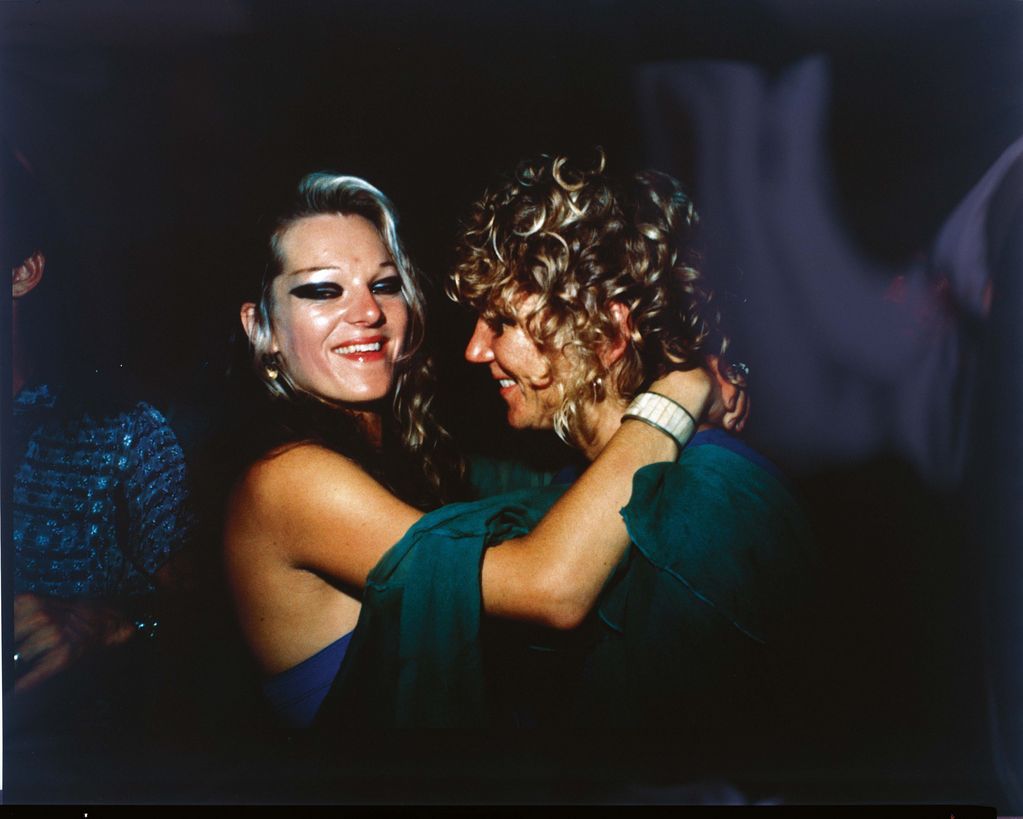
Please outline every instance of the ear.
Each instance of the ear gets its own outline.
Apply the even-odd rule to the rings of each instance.
[[[240,320],[245,332],[251,343],[255,344],[258,327],[257,310],[257,305],[252,302],[246,302],[241,305],[240,312]],[[272,340],[271,353],[276,353],[279,349],[275,340]]]
[[[630,312],[628,307],[621,302],[611,301],[609,305],[609,312],[617,328],[617,334],[615,338],[606,342],[602,347],[599,355],[601,363],[608,369],[621,359],[627,347],[632,330]]]
[[[252,341],[256,322],[256,307],[255,303],[249,302],[241,304],[240,313],[240,320],[247,337]]]
[[[12,297],[16,299],[25,296],[35,288],[42,279],[45,266],[45,256],[41,251],[37,251],[20,265],[12,270]]]

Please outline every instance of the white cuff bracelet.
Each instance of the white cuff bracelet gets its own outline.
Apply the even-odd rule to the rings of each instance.
[[[628,407],[622,419],[633,419],[642,421],[668,435],[674,439],[678,445],[680,453],[694,433],[696,426],[695,420],[687,410],[676,402],[658,393],[645,392],[637,395]]]

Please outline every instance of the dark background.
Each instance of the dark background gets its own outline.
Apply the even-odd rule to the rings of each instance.
[[[0,130],[33,164],[53,207],[60,242],[47,267],[46,287],[59,288],[66,306],[52,339],[80,372],[122,371],[172,415],[187,446],[196,448],[203,439],[203,409],[216,396],[240,302],[259,276],[268,212],[303,173],[319,168],[365,176],[396,201],[411,254],[435,283],[443,280],[460,215],[497,173],[536,152],[607,150],[612,168],[621,171],[645,165],[631,89],[633,67],[655,61],[706,58],[745,59],[777,72],[806,54],[824,53],[831,59],[834,95],[829,136],[840,207],[849,230],[867,256],[899,265],[923,250],[949,211],[1022,128],[1023,2],[1011,0],[809,2],[805,0],[589,0],[485,2],[199,0],[77,3],[44,1],[0,3]],[[434,330],[445,366],[443,399],[452,423],[470,446],[505,448],[496,397],[476,392],[475,376],[458,361],[470,325],[441,298],[434,298]],[[928,495],[909,493],[897,509],[890,540],[944,538],[946,575],[917,593],[916,601],[940,586],[952,594],[961,556]],[[981,772],[964,787],[938,788],[963,757],[954,755],[912,771],[918,800],[933,783],[939,794],[997,800],[983,738],[977,734],[961,755],[977,750]],[[911,479],[901,464],[883,462],[867,471],[833,474],[817,486],[866,503],[903,492]],[[890,701],[879,722],[914,710],[901,727],[923,744],[945,745],[947,723],[928,721],[948,708],[941,689]],[[983,718],[975,681],[956,664],[984,660],[950,653],[937,670],[963,682],[954,695],[974,707],[961,722]],[[936,654],[955,616],[945,610],[931,625],[928,650]],[[819,519],[848,511],[817,491]],[[911,557],[895,555],[899,578],[915,572]],[[883,680],[874,677],[873,701],[885,700]],[[884,657],[906,652],[893,638]],[[899,593],[888,573],[879,588]],[[852,795],[868,800],[878,792],[865,788]],[[919,608],[908,619],[927,620]]]
[[[804,54],[823,52],[831,57],[835,91],[831,135],[838,192],[850,229],[868,255],[900,262],[925,246],[949,210],[1017,132],[1020,119],[1020,3],[1013,0],[809,3],[792,0],[709,2],[589,1],[492,3],[350,2],[235,0],[141,4],[103,0],[88,3],[7,2],[0,5],[3,131],[31,162],[52,200],[64,246],[48,268],[48,281],[61,287],[74,309],[64,319],[65,340],[83,368],[122,366],[155,388],[193,380],[200,368],[219,369],[224,338],[235,326],[236,306],[261,265],[266,215],[300,175],[317,167],[365,176],[390,195],[403,215],[403,231],[415,259],[437,281],[444,275],[459,215],[496,173],[537,152],[589,150],[602,144],[618,171],[644,165],[631,94],[631,70],[643,62],[705,58],[745,59],[778,70]],[[457,353],[465,327],[457,324],[440,339]]]

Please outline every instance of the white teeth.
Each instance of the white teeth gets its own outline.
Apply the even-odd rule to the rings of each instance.
[[[513,386],[515,384],[514,380],[510,379],[500,379],[498,382],[501,389]]]
[[[355,344],[337,348],[333,351],[340,355],[347,355],[366,352],[375,352],[380,350],[382,346],[381,342],[373,342],[375,343]]]

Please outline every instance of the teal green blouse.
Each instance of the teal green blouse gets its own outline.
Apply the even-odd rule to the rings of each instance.
[[[527,489],[473,502],[447,506],[424,516],[383,558],[369,576],[360,619],[345,662],[318,719],[322,726],[371,726],[376,731],[471,731],[544,726],[583,730],[595,725],[612,732],[644,725],[700,736],[706,722],[719,720],[724,711],[732,723],[769,706],[761,701],[769,687],[757,681],[770,676],[778,662],[771,651],[784,645],[808,589],[814,558],[808,527],[799,504],[776,473],[735,446],[720,446],[713,437],[703,445],[690,445],[677,463],[654,464],[636,472],[631,500],[621,512],[634,543],[608,581],[588,622],[580,629],[560,634],[483,617],[480,589],[480,567],[485,548],[528,532],[566,489],[562,486]]]

